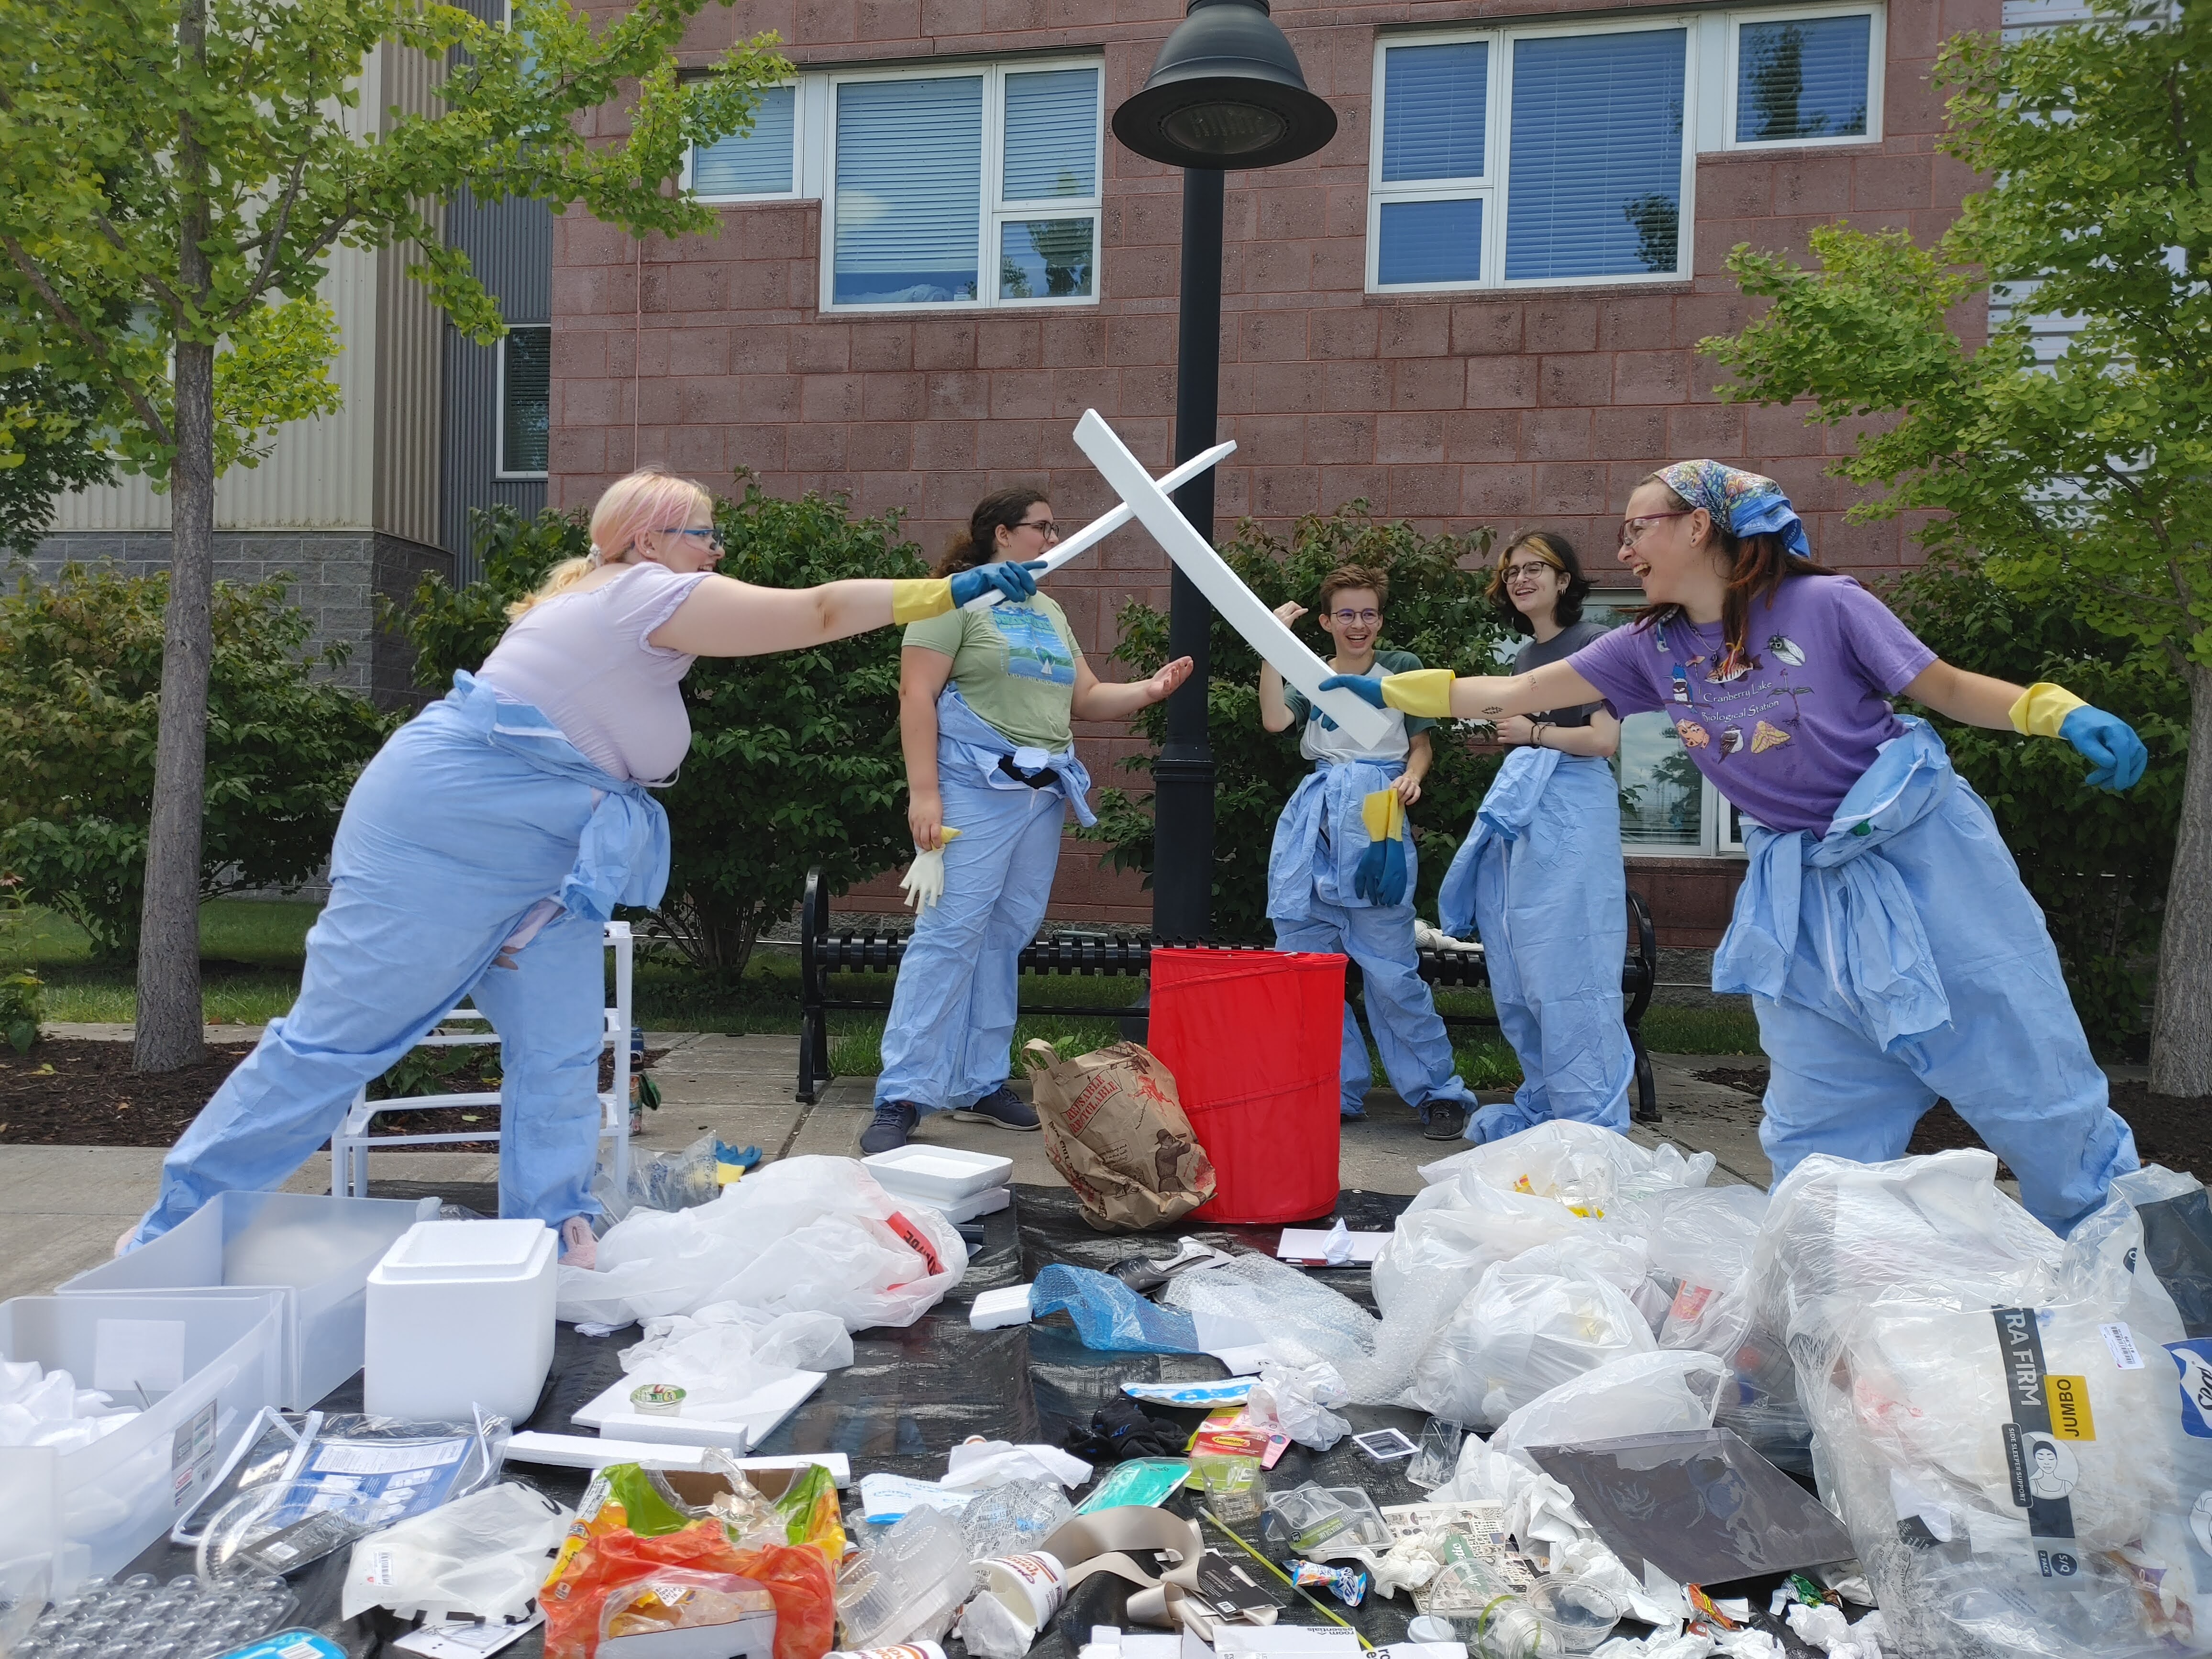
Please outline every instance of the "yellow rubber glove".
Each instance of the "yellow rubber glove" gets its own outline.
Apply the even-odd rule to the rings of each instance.
[[[950,578],[896,580],[892,582],[892,623],[903,624],[943,614],[953,609]]]
[[[2009,720],[2014,730],[2021,734],[2058,738],[2066,717],[2075,710],[2087,706],[2084,700],[2054,683],[2038,683],[2028,686],[2009,709]]]
[[[1412,671],[1384,677],[1380,683],[1383,699],[1387,705],[1419,716],[1445,718],[1450,717],[1450,696],[1455,677],[1449,669],[1437,668]]]
[[[1374,792],[1363,798],[1362,808],[1364,823],[1371,842],[1379,842],[1398,839],[1402,833],[1404,813],[1403,799],[1396,789],[1392,787]]]

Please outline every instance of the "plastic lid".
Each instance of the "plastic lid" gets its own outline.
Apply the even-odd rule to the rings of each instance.
[[[508,1220],[433,1220],[416,1223],[389,1249],[376,1270],[376,1277],[386,1282],[443,1282],[485,1278],[514,1279],[533,1277],[542,1266],[541,1252],[549,1255],[556,1239],[551,1230],[535,1219]]]

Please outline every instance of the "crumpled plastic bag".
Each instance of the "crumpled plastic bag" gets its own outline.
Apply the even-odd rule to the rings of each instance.
[[[1550,1198],[1588,1218],[1602,1219],[1624,1200],[1640,1211],[1662,1193],[1704,1185],[1717,1163],[1711,1153],[1686,1158],[1669,1144],[1656,1151],[1644,1148],[1619,1132],[1572,1120],[1553,1120],[1421,1167],[1420,1174],[1430,1185],[1479,1181],[1497,1189]]]
[[[1063,1449],[1041,1443],[1020,1444],[973,1437],[949,1449],[947,1472],[939,1484],[953,1490],[985,1490],[1017,1480],[1052,1480],[1070,1489],[1090,1479],[1092,1466]]]
[[[1725,1362],[1708,1353],[1662,1351],[1633,1355],[1608,1362],[1546,1392],[1510,1413],[1491,1438],[1489,1448],[1536,1468],[1528,1449],[1711,1427],[1722,1389],[1731,1376]]]
[[[1623,1291],[1656,1334],[1661,1328],[1674,1297],[1674,1281],[1658,1273],[1643,1237],[1622,1236],[1593,1239],[1571,1238],[1534,1248],[1510,1260],[1515,1272],[1552,1273],[1577,1273],[1595,1276]]]
[[[405,1618],[422,1613],[429,1623],[464,1617],[493,1623],[517,1621],[532,1610],[550,1558],[567,1534],[574,1517],[568,1510],[533,1489],[509,1482],[485,1487],[372,1534],[354,1545],[342,1593],[341,1618],[349,1620],[372,1607],[386,1607]]]
[[[52,1447],[64,1453],[86,1447],[132,1421],[139,1413],[134,1410],[115,1411],[109,1394],[78,1389],[70,1372],[64,1369],[45,1373],[36,1361],[0,1362],[0,1447]]]
[[[1413,1397],[1417,1407],[1450,1422],[1492,1426],[1546,1391],[1616,1358],[1652,1352],[1657,1347],[1648,1321],[1620,1288],[1592,1273],[1524,1271],[1522,1259],[1492,1266],[1423,1352],[1415,1368]]]
[[[1829,1605],[1809,1606],[1801,1603],[1790,1605],[1784,1614],[1790,1631],[1799,1640],[1827,1654],[1830,1659],[1883,1659],[1880,1639],[1884,1632],[1881,1612],[1869,1614],[1854,1626],[1839,1609]]]
[[[1505,1507],[1504,1529],[1519,1541],[1524,1550],[1556,1550],[1591,1534],[1579,1514],[1571,1490],[1531,1464],[1507,1456],[1473,1434],[1465,1439],[1453,1478],[1431,1495],[1431,1503],[1498,1502]]]
[[[1328,1408],[1345,1402],[1348,1394],[1341,1376],[1326,1361],[1292,1368],[1271,1360],[1264,1362],[1247,1399],[1246,1413],[1252,1428],[1280,1433],[1315,1451],[1327,1451],[1351,1431],[1348,1420]]]
[[[643,1340],[621,1353],[621,1365],[636,1383],[667,1383],[685,1389],[689,1405],[732,1402],[801,1370],[828,1370],[850,1366],[854,1358],[851,1338],[842,1318],[823,1310],[775,1314],[732,1302],[704,1306],[693,1315],[668,1316],[644,1322]]]
[[[1602,1540],[1590,1535],[1556,1546],[1550,1553],[1550,1575],[1588,1583],[1611,1595],[1630,1616],[1662,1629],[1679,1629],[1691,1610],[1684,1590],[1646,1565],[1649,1580],[1637,1577]],[[1506,1459],[1509,1467],[1520,1467]]]
[[[857,1159],[805,1155],[769,1164],[728,1188],[714,1201],[674,1212],[639,1210],[611,1227],[598,1242],[598,1269],[560,1267],[557,1318],[609,1326],[696,1311],[712,1304],[730,1303],[775,1313],[816,1311],[837,1315],[849,1331],[911,1324],[962,1280],[969,1260],[965,1245],[940,1211],[889,1195]]]

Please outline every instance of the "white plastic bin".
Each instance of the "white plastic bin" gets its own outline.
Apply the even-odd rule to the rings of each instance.
[[[366,1287],[368,1274],[394,1241],[420,1219],[435,1218],[441,1200],[357,1199],[231,1190],[219,1194],[193,1216],[157,1240],[79,1275],[59,1287],[59,1295],[197,1291],[220,1298],[236,1291],[277,1291],[283,1300],[283,1391],[280,1405],[307,1410],[362,1369],[364,1352]]]
[[[127,1425],[80,1449],[0,1447],[0,1492],[7,1509],[48,1516],[56,1557],[53,1593],[58,1595],[89,1574],[112,1575],[164,1533],[214,1480],[231,1448],[263,1407],[278,1403],[283,1379],[283,1310],[276,1292],[222,1297],[32,1297],[0,1303],[0,1360],[34,1360],[46,1370],[68,1370],[80,1388],[103,1387],[120,1407],[137,1404],[137,1390],[118,1383],[125,1376],[181,1376],[175,1386],[147,1388],[148,1406]]]
[[[467,1421],[477,1406],[520,1424],[533,1412],[554,1352],[557,1235],[538,1220],[428,1220],[418,1222],[392,1246],[368,1279],[364,1400],[368,1413],[409,1419]]]

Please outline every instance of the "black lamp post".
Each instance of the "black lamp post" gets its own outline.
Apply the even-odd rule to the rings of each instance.
[[[1178,465],[1217,441],[1224,167],[1260,168],[1303,159],[1333,138],[1338,122],[1328,104],[1307,88],[1293,51],[1268,14],[1267,0],[1190,0],[1186,18],[1165,41],[1146,86],[1115,110],[1112,125],[1117,140],[1142,157],[1184,168],[1175,456]],[[1153,766],[1155,836],[1153,938],[1161,941],[1200,941],[1210,936],[1215,772],[1206,728],[1210,605],[1178,567],[1172,573],[1168,656],[1193,658],[1196,671],[1168,702],[1166,739]],[[1177,493],[1177,507],[1210,544],[1214,538],[1214,474],[1210,469]]]

